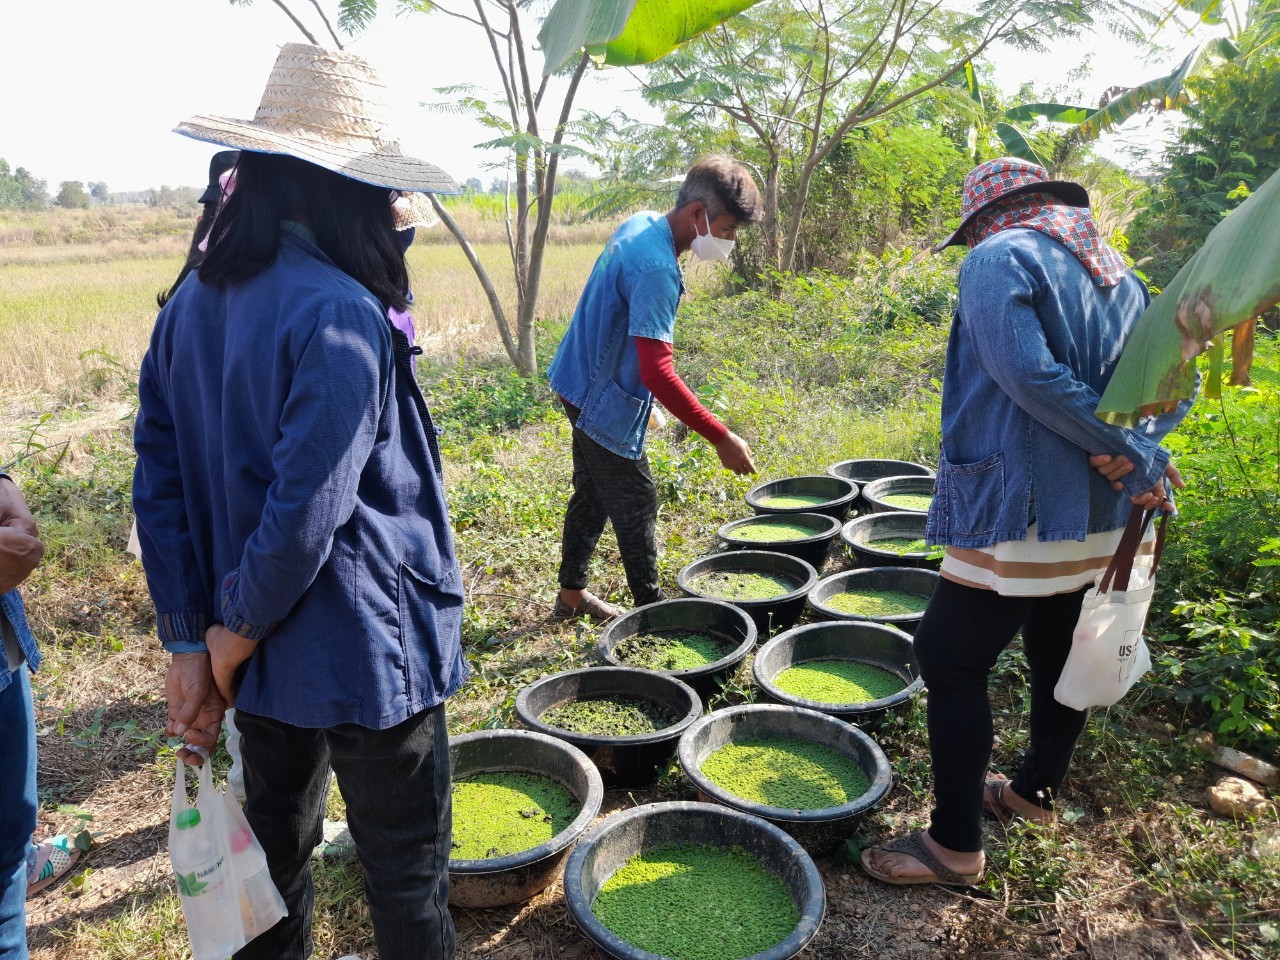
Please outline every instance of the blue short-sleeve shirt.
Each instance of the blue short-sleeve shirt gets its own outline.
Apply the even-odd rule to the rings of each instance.
[[[628,219],[616,231],[595,264],[568,329],[548,370],[551,388],[582,412],[576,425],[598,443],[618,455],[637,460],[641,455],[653,397],[640,379],[639,360],[633,337],[673,342],[676,313],[684,287],[670,227],[664,215],[644,211]]]

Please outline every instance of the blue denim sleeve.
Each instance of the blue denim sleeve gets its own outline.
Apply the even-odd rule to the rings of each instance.
[[[1035,279],[1012,255],[995,254],[966,262],[962,270],[960,292],[961,322],[984,369],[1020,407],[1042,424],[1092,454],[1125,455],[1136,467],[1125,479],[1124,494],[1134,497],[1150,489],[1161,479],[1171,456],[1142,425],[1132,430],[1107,423],[1094,416],[1100,397],[1091,387],[1077,379],[1071,369],[1054,358],[1035,306]]]
[[[139,409],[135,423],[134,441],[137,456],[132,495],[145,575],[156,612],[158,634],[164,648],[171,654],[205,652],[204,633],[213,621],[213,600],[198,571],[188,525],[175,431],[164,378],[160,373],[159,357],[164,351],[163,323],[159,321],[139,373]]]
[[[669,343],[673,342],[675,322],[681,290],[678,268],[672,263],[652,261],[643,264],[628,276],[628,334],[632,337],[643,337]]]
[[[315,330],[296,358],[290,389],[281,414],[280,435],[271,454],[274,478],[269,486],[260,524],[247,540],[239,567],[226,575],[222,586],[221,621],[227,628],[249,639],[263,639],[293,609],[330,555],[335,533],[354,513],[361,474],[373,449],[381,415],[391,395],[393,355],[388,320],[370,301],[343,301],[324,306]]]

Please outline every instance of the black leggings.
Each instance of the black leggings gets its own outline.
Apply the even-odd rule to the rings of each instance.
[[[658,499],[645,453],[636,461],[617,455],[594,441],[576,426],[580,410],[564,402],[566,413],[572,425],[573,493],[567,506],[563,529],[559,585],[567,590],[584,589],[588,582],[589,562],[607,523],[612,521],[629,587],[636,606],[657,602],[664,597],[659,581],[658,560],[655,540]]]
[[[1071,593],[1042,597],[1008,597],[942,578],[915,634],[914,647],[928,691],[927,712],[935,797],[929,834],[939,845],[958,852],[980,851],[983,785],[992,750],[993,726],[988,690],[989,672],[1001,652],[1020,630],[1031,675],[1030,742],[1010,786],[1018,796],[1048,809],[1063,780],[1089,713],[1059,705],[1052,693],[1064,665],[1087,587]]]

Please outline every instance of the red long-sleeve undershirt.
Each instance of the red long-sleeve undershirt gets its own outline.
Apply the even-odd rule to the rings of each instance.
[[[727,435],[728,429],[702,405],[675,371],[673,363],[673,349],[670,343],[651,338],[633,337],[638,353],[641,382],[671,414],[711,443],[716,444]]]

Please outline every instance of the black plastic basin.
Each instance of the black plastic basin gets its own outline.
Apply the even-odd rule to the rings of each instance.
[[[559,673],[542,679],[521,690],[517,695],[515,709],[520,722],[528,728],[570,743],[577,747],[595,763],[607,786],[638,786],[654,781],[673,754],[679,737],[702,713],[702,702],[691,687],[673,677],[655,672],[626,667],[601,666]],[[645,700],[675,715],[678,719],[671,726],[649,733],[624,736],[600,736],[570,732],[544,723],[541,718],[548,710],[571,701],[603,698],[612,696]]]
[[[820,581],[812,588],[808,596],[809,605],[821,617],[831,620],[865,621],[896,626],[912,634],[923,615],[923,607],[920,612],[891,615],[866,615],[844,612],[827,605],[827,599],[842,592],[862,590],[897,591],[922,597],[926,602],[931,597],[940,575],[931,569],[900,566],[881,566],[856,569],[835,574]]]
[[[841,521],[828,514],[818,513],[774,513],[757,515],[729,522],[719,528],[717,535],[722,548],[728,550],[761,550],[782,553],[801,559],[819,569],[825,564],[841,529]],[[736,532],[746,526],[759,524],[773,525],[790,524],[802,526],[812,532],[792,539],[767,541],[739,539]]]
[[[877,546],[877,541],[887,538],[901,537],[912,539],[924,539],[927,523],[927,514],[907,511],[871,513],[850,520],[842,528],[841,537],[858,567],[888,566],[921,567],[936,570],[941,566],[941,549],[928,548],[924,551],[903,554]]]
[[[581,806],[578,815],[565,829],[544,844],[504,857],[488,859],[450,859],[449,866],[450,885],[449,902],[456,907],[486,908],[527,900],[553,883],[577,840],[598,815],[604,794],[601,775],[584,753],[568,743],[539,733],[511,730],[487,730],[450,738],[450,757],[454,780],[489,772],[521,772],[548,777],[568,789]]]
[[[702,575],[722,571],[734,571],[772,574],[788,578],[797,585],[792,591],[776,597],[758,600],[726,600],[746,611],[752,618],[761,634],[767,636],[773,631],[793,625],[803,613],[806,594],[818,580],[818,574],[813,566],[802,560],[785,554],[756,550],[744,550],[722,553],[700,558],[679,571],[677,582],[686,595],[721,600],[705,593],[695,586],[695,581]]]
[[[640,949],[614,934],[597,919],[591,909],[599,890],[628,859],[640,853],[690,843],[741,848],[755,857],[762,866],[785,884],[801,917],[790,935],[774,946],[742,960],[788,960],[800,952],[816,934],[825,913],[825,887],[813,861],[803,848],[782,830],[762,819],[721,806],[703,803],[669,802],[643,805],[606,818],[583,837],[566,864],[564,890],[570,914],[590,943],[617,960],[664,960],[660,956]],[[682,922],[678,915],[671,917],[672,924]]]
[[[745,705],[719,710],[698,720],[681,736],[677,755],[684,774],[698,790],[700,797],[774,822],[814,855],[829,852],[854,833],[861,817],[881,802],[892,784],[892,771],[884,752],[866,733],[823,712],[782,705]],[[815,742],[840,753],[854,761],[871,782],[868,792],[843,805],[803,810],[763,804],[742,798],[714,783],[702,773],[701,766],[709,756],[727,744],[745,739],[791,738]]]
[[[725,682],[755,645],[758,635],[755,623],[745,611],[727,602],[696,598],[678,598],[665,600],[634,609],[609,624],[597,642],[597,651],[606,661],[619,666],[633,666],[618,659],[614,653],[615,647],[625,639],[640,633],[691,630],[707,633],[734,645],[733,651],[722,659],[702,667],[681,670],[655,671],[688,683],[704,701],[719,693]]]
[[[905,494],[933,496],[935,491],[935,479],[930,477],[914,476],[883,477],[862,487],[862,496],[871,512],[914,512],[927,515],[928,507],[919,509],[890,502],[884,498]]]
[[[889,710],[907,703],[924,688],[910,635],[894,627],[862,621],[842,621],[810,624],[784,632],[761,647],[753,664],[753,675],[763,694],[772,702],[817,711],[854,722],[874,721]],[[877,666],[899,676],[905,684],[904,689],[888,697],[859,703],[835,704],[811,700],[789,694],[775,685],[774,677],[796,664],[822,660],[847,660]]]
[[[839,462],[828,467],[826,471],[827,475],[841,479],[848,480],[860,486],[888,476],[906,476],[911,475],[933,477],[937,475],[933,469],[925,465],[906,461],[887,459],[853,459]]]
[[[745,494],[747,503],[758,514],[824,513],[842,521],[847,518],[852,504],[859,492],[857,485],[849,481],[823,475],[784,478],[759,484]],[[791,507],[774,507],[765,505],[761,502],[775,496],[817,496],[825,498],[822,502]]]

